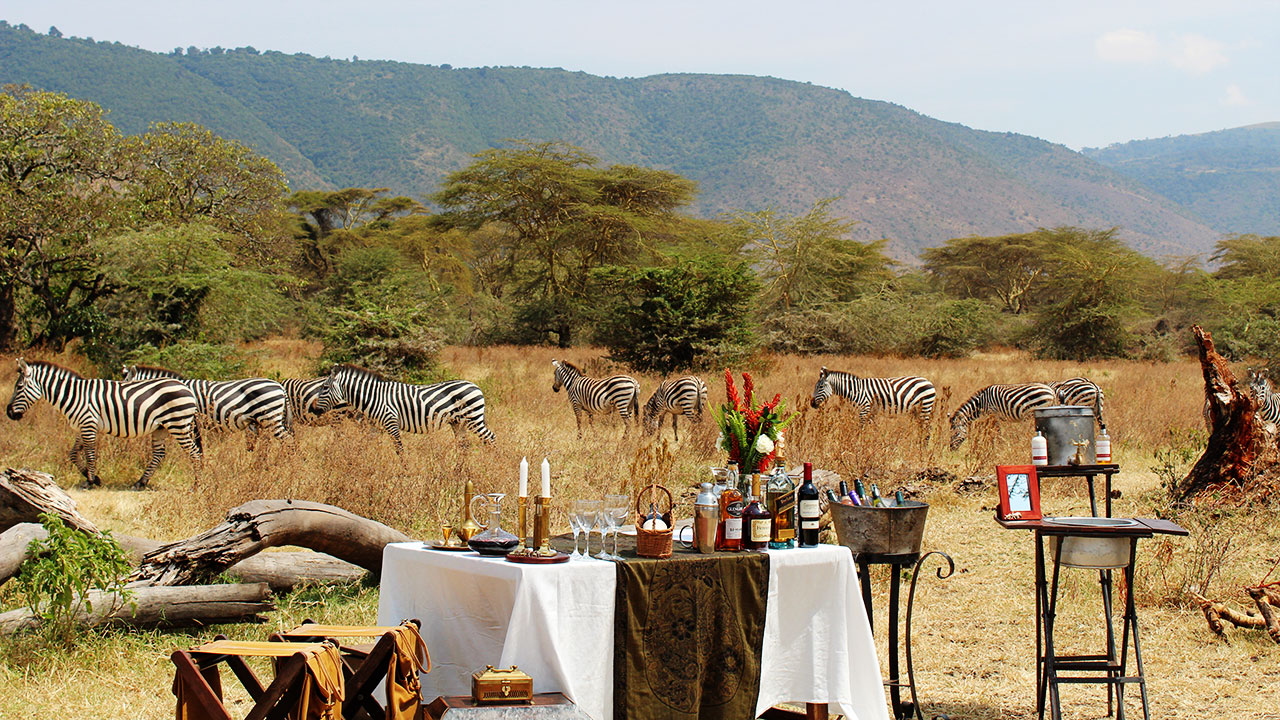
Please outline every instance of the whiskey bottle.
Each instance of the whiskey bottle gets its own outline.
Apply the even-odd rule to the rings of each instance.
[[[820,514],[819,491],[812,479],[812,464],[807,461],[804,465],[804,475],[803,482],[797,491],[797,496],[799,512],[799,546],[804,547],[816,547],[819,543],[819,522]]]
[[[743,520],[742,515],[745,508],[742,493],[733,485],[729,485],[720,496],[720,521],[715,550],[720,551],[741,551],[743,542]]]
[[[761,494],[760,482],[761,478],[757,472],[751,475],[751,492],[749,503],[743,512],[743,521],[745,528],[745,535],[743,541],[743,547],[747,550],[763,550],[768,547],[771,537],[772,515],[766,506],[760,502]]]
[[[769,546],[772,549],[785,549],[795,547],[796,528],[795,509],[796,500],[795,485],[786,472],[785,460],[781,453],[777,457],[774,471],[768,481],[766,492],[767,504],[772,517],[772,522]]]

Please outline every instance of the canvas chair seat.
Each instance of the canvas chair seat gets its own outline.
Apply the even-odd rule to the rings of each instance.
[[[354,720],[362,709],[371,720],[417,720],[424,715],[418,672],[430,672],[431,663],[427,648],[419,633],[420,623],[416,618],[395,626],[326,625],[305,620],[303,624],[291,630],[271,634],[270,640],[282,643],[313,642],[324,640],[340,644],[347,691],[343,706],[344,717]],[[378,638],[373,643],[342,644],[340,638]],[[378,686],[386,680],[386,705],[375,696]]]
[[[219,635],[214,641],[186,650],[175,651],[170,657],[176,667],[173,689],[176,699],[176,720],[235,720],[224,704],[219,666],[225,662],[255,703],[243,720],[342,720],[342,704],[345,694],[345,678],[337,645],[327,642],[309,643],[286,646],[270,642],[232,641]],[[275,664],[275,679],[265,687],[245,661],[246,657],[271,657]]]

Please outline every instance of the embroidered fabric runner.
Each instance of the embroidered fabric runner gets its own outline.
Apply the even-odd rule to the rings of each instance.
[[[760,684],[760,660],[763,641],[769,572],[769,555],[762,553],[700,554],[677,549],[671,559],[655,560],[634,557],[634,551],[621,553],[627,558],[616,564],[617,579],[615,620],[614,717],[632,720],[684,719],[735,720],[754,717]]]

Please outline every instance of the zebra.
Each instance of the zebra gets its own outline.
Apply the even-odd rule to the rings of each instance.
[[[178,380],[188,386],[196,397],[200,412],[212,425],[246,431],[246,449],[253,452],[259,428],[268,428],[280,440],[292,439],[292,412],[284,389],[280,383],[266,378],[254,378],[224,381],[214,381],[186,378],[172,370],[144,365],[124,366],[122,373],[125,381],[158,378],[168,378]]]
[[[1054,391],[1059,404],[1089,407],[1093,409],[1097,423],[1100,427],[1105,428],[1105,423],[1103,417],[1103,410],[1105,397],[1104,393],[1097,384],[1085,377],[1075,377],[1046,384]]]
[[[31,405],[43,398],[60,410],[77,432],[76,440],[70,452],[70,459],[86,478],[85,487],[102,485],[97,473],[97,440],[100,433],[124,438],[151,436],[152,450],[149,462],[133,488],[144,489],[165,455],[165,438],[172,434],[191,457],[198,477],[202,463],[202,444],[196,419],[198,403],[194,393],[183,383],[165,378],[127,382],[86,378],[71,370],[41,360],[28,364],[20,357],[17,361],[19,373],[6,413],[11,420],[20,420]]]
[[[643,425],[649,434],[659,431],[666,415],[671,414],[673,432],[678,443],[678,417],[682,415],[696,422],[701,422],[703,409],[707,404],[708,389],[704,382],[695,376],[686,376],[673,380],[669,380],[660,384],[643,408]]]
[[[335,411],[343,410],[347,405],[330,407],[333,412],[321,413],[317,406],[319,396],[326,377],[308,379],[284,379],[280,381],[288,400],[291,415],[296,423],[315,426],[331,424],[342,419],[341,413]]]
[[[846,372],[832,371],[823,366],[811,397],[811,406],[817,410],[832,394],[837,394],[858,405],[860,420],[868,421],[874,412],[882,410],[893,413],[915,412],[921,423],[927,426],[932,414],[936,399],[935,386],[927,379],[915,376],[908,376],[884,378],[864,378]]]
[[[1260,372],[1249,370],[1250,392],[1258,406],[1257,414],[1264,423],[1280,424],[1280,395],[1274,394],[1269,380]]]
[[[485,424],[485,400],[481,389],[473,383],[461,380],[448,381],[430,385],[414,385],[391,380],[375,372],[351,365],[335,365],[325,377],[313,407],[321,413],[346,405],[378,424],[392,437],[398,455],[403,455],[402,432],[421,433],[448,423],[460,439],[463,427],[479,435],[485,443],[493,443],[495,435]]]
[[[966,400],[949,418],[952,431],[950,446],[952,450],[958,449],[967,437],[969,424],[980,416],[989,414],[1010,420],[1021,419],[1037,408],[1055,405],[1058,401],[1057,395],[1047,384],[1039,383],[997,384],[985,387]]]
[[[581,417],[585,412],[590,423],[595,414],[617,411],[623,421],[624,435],[629,434],[631,418],[639,419],[639,386],[635,379],[627,375],[615,375],[601,379],[587,377],[579,367],[566,360],[552,360],[553,370],[553,391],[558,392],[563,387],[566,391],[577,422],[578,437],[582,438]]]

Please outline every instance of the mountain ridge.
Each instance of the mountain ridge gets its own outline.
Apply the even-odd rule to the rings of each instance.
[[[676,172],[699,182],[701,193],[690,211],[707,217],[732,210],[768,207],[799,213],[823,197],[840,196],[832,210],[855,221],[853,237],[862,240],[890,239],[890,251],[901,260],[958,236],[1007,234],[1063,225],[1118,227],[1128,243],[1149,254],[1205,253],[1219,237],[1193,213],[1119,172],[1061,145],[1023,135],[982,131],[928,117],[892,102],[857,98],[842,90],[770,77],[681,73],[617,79],[550,68],[450,68],[382,60],[337,60],[246,49],[161,54],[101,41],[51,37],[0,25],[0,82],[22,82],[100,103],[123,132],[137,133],[156,120],[191,120],[249,144],[281,165],[295,189],[355,186],[387,187],[397,194],[429,195],[444,175],[469,163],[471,155],[515,138],[564,141],[585,148],[606,162],[646,165]]]

